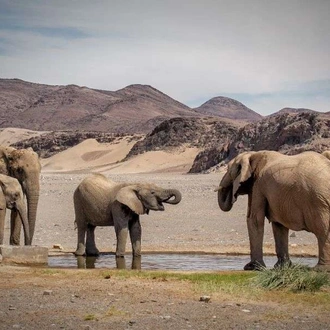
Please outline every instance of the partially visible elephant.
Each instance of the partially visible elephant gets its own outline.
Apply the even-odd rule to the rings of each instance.
[[[25,246],[31,244],[27,214],[25,205],[23,192],[20,184],[17,179],[10,177],[6,175],[0,174],[0,245],[3,244],[6,210],[6,208],[11,209],[15,209],[18,213],[24,229]],[[14,232],[14,229],[11,225],[11,237],[16,235],[17,233]]]
[[[330,161],[330,150],[326,150],[322,152],[322,155],[329,159]]]
[[[38,155],[31,148],[25,149],[17,149],[9,147],[0,146],[0,173],[3,174],[8,175],[17,179],[21,185],[24,195],[26,196],[30,238],[31,244],[34,235],[40,187],[40,177],[41,167]],[[10,237],[10,244],[15,245],[19,245],[20,243],[21,220],[16,209],[11,210],[11,220],[13,231],[16,234]]]
[[[78,229],[78,241],[75,255],[98,255],[99,251],[95,244],[94,231],[96,226],[114,226],[117,239],[116,258],[124,257],[128,232],[129,232],[132,245],[133,258],[141,256],[141,227],[139,219],[139,215],[148,214],[150,210],[159,211],[163,211],[164,207],[163,203],[178,204],[181,200],[181,193],[175,189],[165,189],[153,184],[145,183],[118,183],[108,179],[103,174],[93,174],[82,181],[77,188],[74,193],[75,222]],[[85,245],[85,234],[86,236],[86,248]]]
[[[307,151],[297,155],[289,156],[273,151],[259,151],[257,152],[245,152],[237,156],[229,162],[227,171],[221,181],[218,190],[218,203],[222,211],[230,211],[234,203],[239,195],[248,194],[247,222],[250,244],[251,260],[243,269],[248,270],[253,270],[265,265],[263,258],[264,217],[271,221],[275,242],[276,252],[278,260],[275,266],[280,266],[286,262],[290,262],[288,248],[288,237],[289,229],[296,231],[305,230],[313,233],[317,236],[319,251],[318,269],[330,270],[330,161],[319,153]]]

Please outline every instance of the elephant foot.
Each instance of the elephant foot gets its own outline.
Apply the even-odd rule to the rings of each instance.
[[[100,254],[99,250],[96,248],[90,249],[92,248],[86,248],[86,256],[99,256]]]
[[[244,266],[244,270],[251,270],[260,271],[267,267],[266,266],[263,260],[259,261],[252,261],[248,263]]]
[[[85,246],[81,243],[79,243],[77,248],[75,252],[73,253],[77,256],[84,256],[85,254]]]
[[[290,259],[278,259],[277,263],[274,266],[274,268],[278,268],[291,267],[293,265]]]
[[[11,238],[10,241],[10,245],[17,246],[21,245],[20,244],[20,239],[15,239]]]

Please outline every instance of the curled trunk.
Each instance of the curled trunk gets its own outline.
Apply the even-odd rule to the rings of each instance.
[[[233,187],[231,184],[230,186],[225,188],[220,186],[218,190],[218,204],[221,210],[226,212],[231,210],[232,206],[233,206],[232,197],[232,191]]]
[[[172,189],[170,190],[166,190],[168,197],[164,202],[170,204],[177,204],[181,201],[182,197],[181,193],[176,189]],[[174,196],[174,200],[173,198]]]

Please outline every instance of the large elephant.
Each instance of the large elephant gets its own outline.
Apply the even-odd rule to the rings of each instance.
[[[31,244],[28,219],[25,205],[23,192],[20,184],[17,179],[10,177],[6,175],[0,174],[0,231],[0,245],[3,244],[4,234],[5,219],[6,213],[6,208],[11,209],[15,209],[18,213],[24,229],[25,246]],[[14,232],[13,226],[11,226],[11,237],[14,237],[18,234]]]
[[[275,241],[276,252],[278,260],[275,266],[279,266],[286,262],[290,262],[288,248],[288,236],[289,228],[296,231],[305,230],[313,233],[317,236],[319,251],[319,257],[317,268],[330,270],[330,161],[323,156],[315,152],[305,152],[292,156],[284,155],[274,151],[259,151],[241,153],[229,162],[227,171],[221,181],[218,190],[218,203],[222,211],[230,211],[234,203],[239,195],[248,194],[247,224],[250,243],[251,260],[243,269],[248,270],[253,270],[265,265],[263,259],[263,248],[264,221],[265,217],[271,222]]]
[[[132,247],[133,258],[141,256],[141,227],[139,219],[139,215],[148,214],[150,210],[159,211],[163,211],[164,207],[163,203],[178,204],[181,200],[181,193],[175,189],[165,189],[153,184],[143,183],[118,183],[108,179],[103,174],[93,174],[82,181],[77,188],[74,193],[75,222],[78,229],[78,237],[77,248],[75,252],[76,256],[87,255],[98,255],[99,251],[95,244],[94,231],[96,226],[114,226],[117,240],[116,258],[124,257],[127,238],[129,231]],[[85,244],[85,234],[86,236],[86,247]]]
[[[35,226],[40,187],[40,177],[41,167],[38,155],[31,148],[25,149],[17,149],[9,147],[0,146],[0,173],[16,178],[20,182],[23,192],[26,197],[30,238],[32,244],[33,235],[34,235]],[[20,245],[20,239],[21,221],[16,209],[11,210],[11,221],[13,230],[16,234],[10,238],[10,244],[16,245]]]

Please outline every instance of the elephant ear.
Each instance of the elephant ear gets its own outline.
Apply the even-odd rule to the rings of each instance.
[[[248,180],[252,175],[252,169],[250,163],[250,159],[251,155],[250,153],[246,153],[241,156],[239,161],[237,163],[237,175],[233,182],[233,192],[232,190],[233,197],[233,201],[237,200],[236,199],[235,194],[236,196],[237,191],[242,183]]]
[[[15,150],[14,148],[10,147],[6,147],[0,146],[0,173],[8,175],[9,173],[8,171],[11,154],[12,151]]]
[[[131,186],[128,186],[121,188],[118,192],[115,199],[119,202],[125,205],[131,209],[131,210],[137,214],[141,215],[145,213],[145,209],[142,203],[138,197],[135,189]]]

